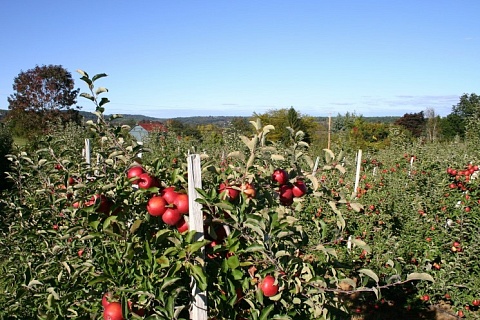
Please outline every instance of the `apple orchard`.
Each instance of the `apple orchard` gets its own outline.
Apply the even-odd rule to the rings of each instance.
[[[225,148],[201,149],[201,188],[196,188],[197,198],[190,199],[188,157],[199,150],[173,135],[163,135],[154,143],[139,144],[128,135],[128,126],[115,126],[104,114],[108,99],[102,96],[107,90],[94,84],[106,74],[89,77],[86,72],[79,71],[90,92],[81,95],[95,103],[97,120],[86,122],[92,158],[88,161],[81,156],[84,145],[66,132],[45,136],[33,148],[16,150],[8,156],[13,165],[9,176],[15,186],[2,196],[1,279],[0,316],[6,319],[190,319],[197,297],[191,283],[206,295],[206,319],[360,319],[378,314],[378,319],[391,310],[413,320],[426,312],[442,312],[453,317],[476,318],[480,304],[479,227],[480,195],[478,187],[478,154],[467,144],[445,147],[405,142],[399,137],[396,145],[385,152],[359,154],[340,145],[313,153],[304,139],[304,132],[289,129],[291,140],[287,146],[269,141],[268,134],[274,130],[285,130],[256,120],[251,122],[255,133],[250,137],[238,136]],[[192,200],[201,207],[202,231],[191,229]]]

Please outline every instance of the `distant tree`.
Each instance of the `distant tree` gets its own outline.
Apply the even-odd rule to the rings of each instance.
[[[168,131],[176,133],[179,136],[188,137],[197,139],[201,139],[201,134],[200,132],[195,126],[186,124],[180,121],[175,119],[170,119],[172,120],[168,120],[166,124],[167,126]]]
[[[287,118],[287,122],[289,127],[290,127],[295,130],[293,131],[298,131],[302,129],[301,120],[299,115],[297,111],[292,107],[291,106],[289,110],[288,108]]]
[[[14,80],[13,88],[15,92],[8,99],[10,111],[6,117],[12,127],[13,134],[25,137],[32,137],[39,134],[45,133],[48,127],[49,123],[59,121],[65,123],[72,121],[80,124],[81,118],[78,111],[79,107],[72,107],[75,103],[80,89],[74,89],[74,81],[70,73],[60,65],[36,66],[36,67],[20,73]]]
[[[478,111],[480,103],[480,96],[479,96],[474,93],[470,94],[464,94],[460,97],[460,101],[454,106],[452,108],[452,113],[459,115],[460,117],[465,119],[465,120],[474,115]]]
[[[346,112],[345,116],[340,114],[340,113],[335,117],[333,118],[332,125],[332,129],[331,127],[332,132],[336,133],[344,131],[348,131],[352,129],[353,128],[355,123],[359,124],[358,123],[358,121],[364,122],[364,119],[362,115],[358,115],[354,112],[355,113]]]
[[[213,124],[206,124],[202,125],[197,125],[196,128],[199,132],[200,133],[202,142],[211,144],[216,145],[221,144],[223,143],[222,134],[223,130],[219,127]]]
[[[269,138],[273,141],[281,141],[284,143],[288,143],[290,139],[290,132],[285,128],[290,127],[296,131],[302,130],[305,134],[304,141],[309,143],[312,135],[317,131],[317,123],[315,122],[313,117],[303,116],[292,107],[288,109],[279,109],[271,110],[263,114],[258,114],[254,113],[253,117],[259,117],[263,125],[270,124],[274,126],[275,130],[269,133]]]
[[[404,114],[404,116],[400,118],[395,121],[395,125],[399,125],[403,127],[411,132],[412,136],[417,138],[424,134],[426,125],[426,119],[425,119],[423,111],[422,111],[418,113],[410,113]]]
[[[472,127],[473,123],[477,122],[476,118],[479,116],[480,108],[480,96],[473,93],[471,94],[464,94],[460,97],[460,101],[456,105],[452,106],[452,112],[441,120],[441,129],[443,137],[447,139],[452,139],[457,136],[461,138],[465,137],[468,126],[470,122],[471,131],[476,129]]]
[[[253,127],[249,122],[247,118],[243,117],[236,117],[231,120],[231,128],[235,131],[243,135],[249,136],[253,131]]]
[[[432,142],[436,141],[438,134],[440,120],[440,116],[436,115],[434,108],[427,108],[425,111],[425,116],[427,120],[426,126],[427,138]]]

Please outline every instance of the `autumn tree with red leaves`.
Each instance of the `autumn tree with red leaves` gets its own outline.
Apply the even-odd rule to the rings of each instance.
[[[9,111],[7,118],[15,135],[30,138],[40,134],[46,133],[50,124],[57,122],[64,124],[71,121],[79,123],[81,119],[78,110],[81,107],[75,106],[77,97],[79,93],[79,89],[74,89],[74,81],[70,72],[60,65],[43,65],[21,72],[14,80],[13,88],[15,92],[8,98],[9,106]]]

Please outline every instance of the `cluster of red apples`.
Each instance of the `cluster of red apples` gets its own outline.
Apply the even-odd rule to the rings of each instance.
[[[464,191],[468,190],[467,186],[464,184],[470,182],[471,178],[474,173],[478,172],[479,168],[479,165],[467,164],[464,169],[458,169],[450,168],[452,167],[447,168],[447,174],[451,177],[452,181],[449,185],[450,189],[458,189]]]
[[[165,224],[176,227],[181,232],[187,231],[189,228],[188,223],[184,216],[189,213],[189,202],[188,195],[185,193],[177,191],[175,187],[171,186],[162,189],[160,193],[154,195],[149,199],[146,207],[149,214],[156,217],[160,217]],[[160,184],[157,179],[146,172],[144,170],[141,166],[133,166],[127,172],[127,177],[133,184],[137,184],[140,189],[148,189],[154,187],[160,187]]]
[[[290,206],[293,202],[295,197],[301,197],[306,194],[307,188],[303,180],[298,178],[296,180],[293,184],[289,180],[289,175],[287,171],[283,169],[278,168],[273,171],[272,177],[272,181],[279,185],[279,199],[281,204],[285,206]]]

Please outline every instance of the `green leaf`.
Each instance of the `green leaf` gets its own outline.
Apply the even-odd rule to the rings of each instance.
[[[355,245],[363,249],[368,253],[371,253],[371,247],[369,246],[363,241],[359,239],[351,239],[350,241]]]
[[[83,77],[87,77],[87,78],[89,77],[87,73],[84,71],[80,69],[77,69],[76,72],[77,72]]]
[[[88,285],[91,286],[92,286],[98,283],[104,283],[102,282],[112,281],[112,279],[110,277],[101,275],[102,276],[98,276],[88,282]]]
[[[170,262],[167,257],[163,256],[157,259],[156,260],[157,263],[162,267],[168,267],[170,264]]]
[[[242,152],[238,151],[233,151],[235,152],[231,152],[226,156],[229,158],[237,158],[243,161],[245,160],[245,156]]]
[[[191,268],[192,275],[195,279],[197,283],[198,288],[202,291],[206,290],[207,286],[207,280],[203,270],[200,266],[196,265],[192,265]]]
[[[267,125],[263,127],[263,131],[265,134],[271,131],[271,130],[275,130],[275,127],[272,125]]]
[[[103,224],[103,230],[107,229],[112,223],[112,222],[116,221],[118,217],[116,216],[111,216],[106,219],[105,220]]]
[[[407,275],[407,281],[418,280],[426,281],[435,282],[433,277],[430,275],[426,273],[412,273]]]
[[[242,280],[244,275],[243,276],[243,272],[237,269],[236,269],[232,271],[232,275],[235,280]]]
[[[105,104],[110,102],[111,101],[107,98],[103,97],[99,103],[99,107],[101,107]]]
[[[227,259],[227,264],[229,268],[233,270],[239,267],[240,263],[238,258],[235,254]]]
[[[147,255],[147,257],[151,260],[152,258],[152,254],[150,246],[148,241],[145,241],[145,251]]]
[[[87,83],[88,86],[91,87],[93,83],[88,77],[82,76],[84,77],[79,78],[82,80]]]
[[[284,256],[288,256],[290,255],[288,251],[284,250],[279,250],[281,251],[277,251],[275,254],[275,257],[278,258]]]
[[[167,277],[163,279],[163,283],[160,289],[163,290],[167,287],[173,284],[179,280],[183,279],[179,277]]]
[[[97,95],[102,94],[100,93],[108,92],[108,89],[104,87],[101,87],[97,88],[97,89],[95,93]]]
[[[32,280],[28,283],[27,287],[31,288],[33,286],[38,285],[42,285],[44,284],[37,280]]]
[[[175,301],[175,297],[171,295],[169,297],[168,295],[167,301],[166,308],[169,318],[174,319],[174,313]]]
[[[105,77],[109,76],[108,75],[104,73],[99,73],[101,74],[97,74],[92,77],[92,82],[93,82],[101,78]]]
[[[203,241],[199,241],[189,244],[186,248],[186,252],[190,253],[194,253],[196,252],[205,246],[209,241],[207,240],[201,240]]]
[[[143,221],[142,219],[137,219],[132,225],[130,228],[130,233],[135,233],[135,231],[139,228]]]
[[[262,244],[258,243],[255,243],[250,245],[243,251],[248,252],[256,252],[265,250],[265,248]]]
[[[284,156],[277,154],[272,154],[271,156],[271,160],[276,161],[283,161],[285,160]]]
[[[379,282],[379,278],[378,277],[372,270],[368,269],[360,269],[359,272],[360,273],[365,275],[371,278],[377,283]]]
[[[334,154],[331,150],[327,149],[323,149],[324,152],[325,150],[325,157],[326,163],[329,163],[335,158]]]
[[[359,212],[363,209],[363,205],[359,203],[353,202],[351,202],[350,205],[353,210],[357,212]]]
[[[264,309],[262,311],[260,315],[260,316],[259,320],[267,320],[269,315],[273,310],[275,306],[276,305],[272,304],[270,305]]]
[[[345,174],[346,170],[342,165],[338,164],[334,167],[343,174]]]
[[[80,96],[84,98],[88,99],[92,101],[94,101],[94,97],[91,95],[87,93],[81,93]]]

